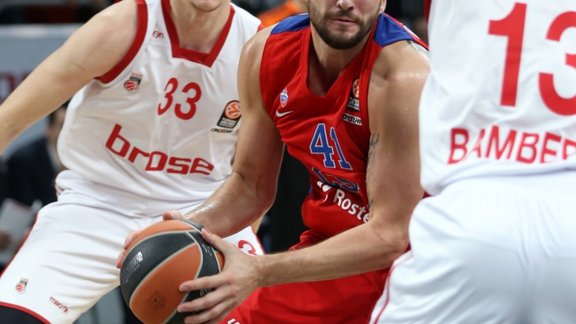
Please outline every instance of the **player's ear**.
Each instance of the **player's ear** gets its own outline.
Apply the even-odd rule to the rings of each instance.
[[[380,13],[384,12],[386,7],[387,1],[388,0],[380,0],[380,8],[379,13]]]

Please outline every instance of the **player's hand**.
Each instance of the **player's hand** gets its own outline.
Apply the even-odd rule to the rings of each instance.
[[[125,240],[123,248],[116,260],[116,268],[120,269],[128,248],[136,236],[143,231],[143,229],[139,229],[128,234]],[[168,211],[163,213],[163,220],[183,219],[184,217],[180,212],[176,211]]]
[[[256,264],[260,256],[249,255],[244,253],[233,245],[217,236],[203,229],[202,234],[205,239],[224,255],[225,262],[224,269],[218,274],[187,281],[180,285],[180,291],[193,291],[201,289],[215,289],[203,297],[187,302],[183,303],[177,308],[180,313],[200,312],[196,314],[187,316],[184,323],[220,323],[228,314],[251,294],[255,289],[259,287],[259,277]]]

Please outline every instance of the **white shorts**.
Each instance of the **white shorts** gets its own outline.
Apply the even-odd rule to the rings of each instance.
[[[42,208],[28,238],[0,278],[0,305],[6,305],[39,315],[51,323],[71,323],[88,310],[104,295],[119,285],[119,271],[115,266],[115,261],[121,250],[126,236],[131,232],[162,220],[160,216],[147,218],[126,216],[112,210],[105,205],[81,195],[68,193],[60,196],[59,201]],[[250,227],[226,239],[247,252],[263,255],[263,250],[258,239]]]
[[[576,177],[568,174],[467,180],[452,184],[437,196],[424,199],[415,210],[410,226],[411,250],[395,261],[384,291],[373,312],[371,323],[451,323],[574,323],[576,319],[576,227]]]

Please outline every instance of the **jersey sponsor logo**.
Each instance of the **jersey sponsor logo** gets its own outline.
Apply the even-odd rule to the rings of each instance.
[[[370,217],[369,210],[368,206],[356,203],[354,199],[350,198],[347,193],[347,191],[325,184],[321,181],[317,181],[317,185],[326,195],[323,202],[327,201],[331,193],[335,193],[331,201],[347,213],[356,217],[359,221],[366,222],[368,221]]]
[[[69,310],[69,307],[64,304],[55,298],[54,297],[50,297],[49,299],[52,304],[54,305],[64,313],[67,314]]]
[[[124,88],[130,93],[134,93],[138,92],[139,88],[143,75],[139,73],[135,72],[134,72],[130,75],[129,79],[124,82]]]
[[[346,191],[340,189],[336,189],[336,193],[334,196],[333,202],[337,204],[341,209],[345,211],[349,214],[355,216],[359,220],[363,222],[367,222],[370,216],[367,206],[363,206],[354,202],[351,198],[347,197]]]
[[[356,125],[360,126],[362,125],[362,121],[361,118],[347,113],[346,112],[343,116],[343,120],[346,122]]]
[[[164,39],[164,35],[161,31],[157,30],[154,30],[152,34],[153,38],[155,38]]]
[[[339,188],[352,192],[357,193],[360,191],[360,186],[352,181],[345,178],[336,176],[326,172],[322,172],[319,168],[312,167],[312,172],[319,178],[321,182],[332,187]]]
[[[280,118],[292,113],[294,111],[287,111],[281,112],[277,110],[276,109],[275,115],[279,118]]]
[[[236,127],[240,119],[241,115],[241,111],[240,104],[238,100],[233,100],[228,102],[225,107],[223,112],[217,124],[218,126],[230,129]]]
[[[510,160],[526,164],[543,163],[565,160],[576,157],[576,139],[572,139],[556,134],[549,132],[541,132],[541,133],[521,131],[513,129],[503,129],[497,125],[494,125],[489,128],[481,129],[473,139],[471,133],[468,129],[462,128],[453,128],[450,133],[450,150],[447,164],[455,164],[470,158],[504,160]]]
[[[360,111],[359,102],[359,80],[357,77],[353,82],[348,101],[347,106],[348,109],[351,109],[355,111]]]
[[[233,130],[229,129],[222,129],[214,127],[214,128],[211,129],[211,132],[224,134],[228,134],[233,132]]]
[[[200,174],[209,175],[214,168],[214,165],[205,159],[198,157],[191,158],[171,156],[164,152],[160,151],[152,151],[148,152],[132,144],[127,138],[120,134],[123,126],[116,124],[110,134],[105,146],[110,152],[126,160],[134,165],[144,165],[143,170],[149,172],[159,171],[174,174]]]
[[[284,88],[280,94],[279,99],[280,97],[280,103],[283,108],[285,107],[287,103],[289,98],[288,93],[286,88]]]
[[[25,291],[27,286],[28,280],[27,278],[21,278],[19,282],[16,284],[15,289],[19,294],[23,294]]]

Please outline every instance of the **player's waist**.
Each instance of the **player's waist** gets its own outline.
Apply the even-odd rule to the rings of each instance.
[[[56,186],[59,196],[72,196],[88,204],[104,205],[125,215],[136,217],[146,217],[157,216],[168,210],[184,210],[197,205],[206,199],[218,186],[219,182],[215,182],[206,186],[198,185],[183,186],[164,184],[149,184],[143,185],[126,178],[103,178],[106,182],[95,181],[77,172],[67,170],[60,173],[56,180]]]

